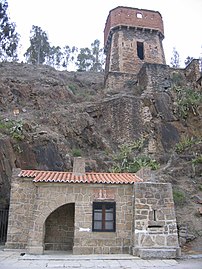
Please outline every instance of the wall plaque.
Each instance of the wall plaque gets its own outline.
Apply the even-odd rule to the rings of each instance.
[[[115,190],[103,189],[95,189],[94,192],[94,198],[97,199],[103,200],[107,199],[108,201],[108,199],[113,200],[115,199]]]

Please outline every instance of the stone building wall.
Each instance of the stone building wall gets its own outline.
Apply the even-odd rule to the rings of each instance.
[[[115,89],[115,91],[125,88],[126,88],[129,83],[133,83],[131,84],[136,85],[137,83],[137,76],[134,74],[118,72],[109,72],[105,78],[105,87],[110,89],[111,90]]]
[[[29,234],[30,222],[32,218],[33,211],[35,210],[35,203],[37,195],[37,190],[34,184],[30,184],[30,179],[22,179],[17,177],[21,169],[15,169],[13,173],[12,184],[10,197],[9,219],[8,223],[7,242],[7,248],[15,249],[16,248],[20,248],[24,249],[27,246],[29,238]]]
[[[179,255],[179,249],[177,229],[174,205],[172,194],[172,188],[171,184],[167,183],[150,183],[136,183],[134,186],[135,201],[134,212],[135,219],[134,226],[134,244],[133,253],[143,258],[157,257],[166,258],[174,258]]]
[[[156,63],[150,64],[152,63],[145,63],[142,67],[137,77],[138,79],[138,84],[142,86],[146,91],[157,91],[162,92],[166,90],[170,89],[172,84],[170,76],[170,70],[169,66],[161,64]]]
[[[161,64],[165,64],[165,58],[163,49],[162,44],[162,38],[155,32],[130,28],[122,28],[124,27],[114,30],[111,40],[110,48],[106,53],[106,72],[117,72],[130,73],[137,74],[141,68],[144,62]],[[140,59],[138,56],[137,47],[137,41],[143,43],[143,49],[144,59]]]

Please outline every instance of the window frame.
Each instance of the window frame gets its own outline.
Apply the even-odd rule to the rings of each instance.
[[[115,232],[116,230],[116,203],[114,202],[99,202],[95,201],[97,202],[93,202],[92,223],[92,231],[95,232]],[[112,210],[113,216],[112,220],[106,220],[106,212],[107,206],[111,206]],[[96,210],[101,209],[101,211],[102,215],[101,220],[95,220],[95,216]],[[101,222],[102,229],[97,228],[95,228],[95,221]],[[108,229],[107,230],[106,225],[107,221],[108,223],[112,223],[112,229]]]

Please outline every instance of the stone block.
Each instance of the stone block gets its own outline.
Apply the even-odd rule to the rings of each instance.
[[[88,255],[93,254],[93,247],[78,247],[80,246],[76,247],[74,245],[73,250],[73,254],[76,255]]]
[[[159,246],[165,246],[165,236],[163,235],[157,235],[156,238],[156,244]]]
[[[122,254],[122,248],[120,247],[116,247],[112,246],[114,247],[110,247],[110,254]]]
[[[177,246],[178,244],[178,239],[177,234],[175,235],[168,235],[167,238],[167,246]]]
[[[29,254],[39,255],[43,254],[43,247],[41,246],[28,246],[28,248],[27,249]]]
[[[147,247],[153,247],[155,245],[155,241],[153,240],[152,236],[147,234],[148,235],[143,236],[142,239],[142,246]]]
[[[103,254],[103,249],[105,248],[101,247],[94,247],[94,252],[92,253],[97,254]]]
[[[135,251],[133,252],[136,253],[142,259],[175,259],[177,256],[177,252],[175,248],[156,248],[150,249],[142,248]]]

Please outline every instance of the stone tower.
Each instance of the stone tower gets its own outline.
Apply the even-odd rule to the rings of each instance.
[[[155,11],[119,6],[109,12],[105,26],[104,33],[104,46],[106,55],[105,76],[105,85],[111,87],[116,80],[116,85],[121,84],[121,81],[135,78],[144,63],[150,63],[165,64],[165,58],[162,43],[164,36],[164,30],[162,17],[159,12]]]

